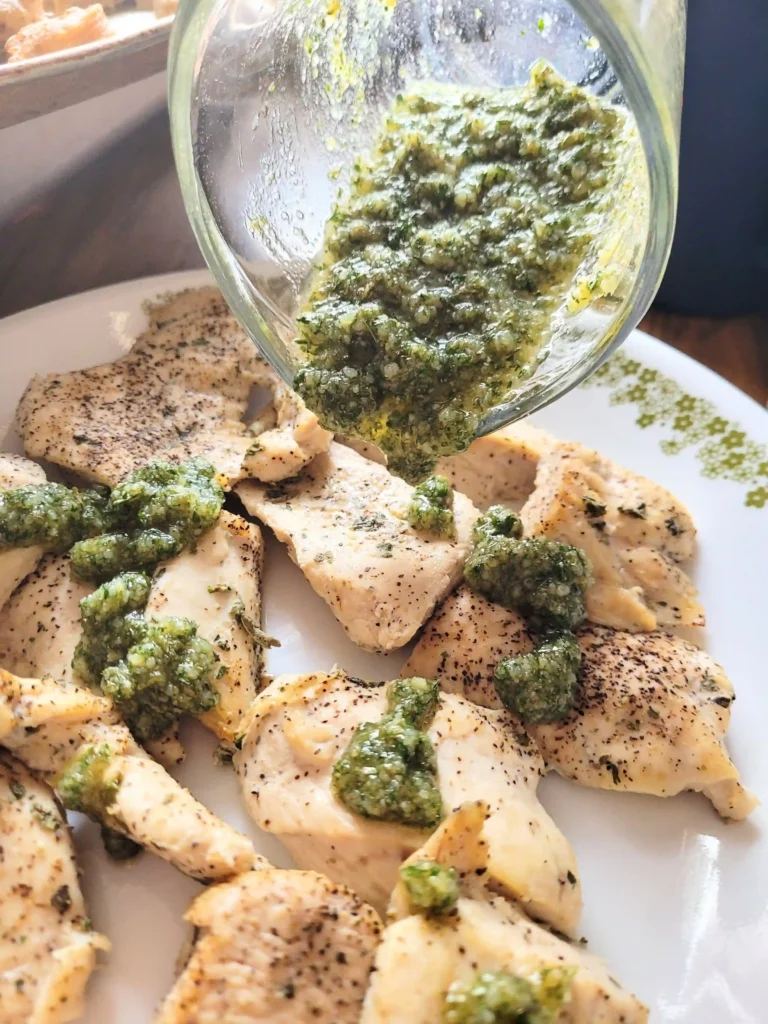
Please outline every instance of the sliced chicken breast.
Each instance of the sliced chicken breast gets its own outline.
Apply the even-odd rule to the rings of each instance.
[[[486,869],[487,846],[483,842],[483,817],[476,806],[466,805],[449,817],[413,859],[430,859],[458,871],[463,891],[450,918],[410,915],[403,894],[396,891],[393,903],[395,921],[386,928],[375,958],[375,968],[365,1002],[360,1024],[432,1024],[443,1019],[446,995],[453,984],[470,984],[479,973],[505,971],[535,984],[540,971],[567,968],[573,972],[569,998],[556,1017],[557,1024],[646,1024],[649,1010],[612,978],[602,961],[532,922],[518,906],[493,895],[476,880]]]
[[[358,1024],[381,927],[379,916],[350,890],[316,873],[266,868],[209,888],[194,900],[185,917],[195,929],[195,943],[188,961],[154,1021],[159,1024]]]
[[[272,400],[268,408],[259,417],[260,422],[251,424],[250,432],[255,438],[248,448],[243,468],[243,476],[267,482],[274,482],[295,476],[317,455],[328,450],[333,436],[321,426],[315,414],[306,408],[302,399],[282,381],[268,363],[262,360],[256,374],[257,386],[271,391]]]
[[[27,453],[47,459],[93,481],[113,485],[155,457],[180,462],[196,456],[209,460],[230,483],[243,476],[242,463],[256,442],[243,420],[252,388],[265,385],[275,392],[282,434],[277,440],[272,433],[260,443],[260,459],[250,465],[253,473],[268,464],[271,480],[282,470],[291,474],[331,439],[301,404],[287,409],[284,388],[230,312],[219,292],[212,287],[182,292],[149,310],[149,326],[124,356],[111,363],[84,370],[32,378],[20,403],[16,416]],[[285,459],[286,436],[296,431],[293,459]],[[280,449],[272,462],[267,456],[276,439]]]
[[[454,511],[458,539],[454,542],[415,531],[403,518],[413,489],[382,466],[367,459],[342,444],[333,443],[327,454],[320,455],[295,479],[273,488],[251,481],[240,483],[236,489],[247,510],[271,528],[317,592],[325,600],[352,640],[369,650],[391,650],[407,644],[441,599],[460,579],[477,510],[463,495],[455,494]]]
[[[56,679],[77,681],[72,669],[72,658],[81,634],[79,601],[93,591],[94,585],[78,581],[71,574],[68,556],[48,554],[17,589],[0,613],[0,666],[15,675],[38,678],[50,676]]]
[[[459,694],[484,707],[502,708],[493,680],[496,665],[504,656],[532,651],[534,640],[521,617],[471,590],[467,585],[462,585],[444,600],[428,623],[401,672],[403,678],[415,676],[439,680],[441,689],[447,692]]]
[[[149,600],[144,613],[147,617],[182,616],[196,621],[199,634],[211,643],[221,662],[212,683],[221,696],[215,707],[201,716],[201,720],[223,741],[230,743],[239,735],[243,716],[260,688],[263,665],[263,649],[254,639],[248,627],[260,628],[262,621],[261,585],[263,554],[263,544],[260,528],[224,510],[218,523],[197,540],[194,548],[182,553],[159,568],[153,577]]]
[[[348,810],[333,794],[332,770],[359,724],[381,719],[386,709],[386,684],[366,684],[337,673],[278,678],[254,701],[252,721],[235,761],[247,809],[259,826],[279,836],[301,868],[324,870],[333,880],[347,883],[376,908],[385,907],[403,859],[426,840],[422,830],[364,818]],[[582,903],[574,852],[537,800],[536,789],[543,765],[532,743],[518,736],[513,718],[505,712],[482,709],[459,697],[445,694],[427,731],[437,757],[439,787],[446,809],[482,794],[492,809],[484,831],[489,844],[490,877],[499,889],[515,895],[537,918],[546,920],[565,933],[574,932]]]
[[[0,1014],[3,1024],[63,1024],[81,1017],[86,985],[95,966],[97,951],[110,949],[108,940],[91,928],[81,891],[72,841],[65,816],[49,787],[8,754],[0,752],[0,845],[2,849],[2,870],[0,874]]]
[[[47,679],[20,678],[0,669],[0,741],[30,768],[43,774],[55,786],[57,777],[75,757],[91,746],[108,745],[111,757],[103,779],[108,783],[117,783],[115,796],[104,816],[104,823],[149,849],[190,876],[204,880],[222,880],[260,863],[248,839],[224,823],[199,803],[139,747],[107,699],[75,685]]]
[[[218,704],[200,718],[223,742],[232,743],[239,733],[241,720],[260,687],[264,652],[248,630],[261,627],[261,584],[263,546],[260,527],[224,511],[218,523],[197,539],[196,545],[160,566],[154,575],[145,614],[149,617],[180,616],[195,620],[199,634],[212,644],[221,662],[212,683],[221,696]],[[79,601],[95,588],[71,577],[68,557],[48,555],[16,591],[0,613],[0,665],[16,675],[79,682],[72,668],[72,658],[81,634]],[[152,753],[164,764],[177,763],[184,755],[175,732],[151,745]]]
[[[503,504],[518,509],[533,493],[539,460],[544,453],[557,443],[554,437],[524,420],[510,425],[474,440],[466,451],[438,460],[435,472],[447,477],[455,489],[468,496],[479,509],[484,510],[495,504]]]
[[[687,790],[704,792],[724,818],[744,819],[758,803],[741,784],[724,742],[735,692],[723,669],[705,652],[674,635],[658,632],[635,634],[589,625],[576,636],[582,652],[582,681],[573,710],[563,722],[526,726],[548,766],[566,777],[591,787],[631,791],[666,797]],[[520,618],[463,587],[445,601],[427,627],[403,671],[403,676],[422,675],[439,679],[441,687],[490,708],[502,706],[492,680],[500,657],[530,650],[533,644]]]
[[[615,464],[598,453],[577,444],[558,444],[544,453],[539,461],[535,489],[521,511],[525,536],[544,536],[583,548],[590,561],[595,580],[586,593],[587,617],[596,623],[630,631],[650,631],[663,626],[703,626],[706,619],[694,585],[678,564],[690,560],[695,548],[695,528],[689,512],[674,496],[653,482]]]
[[[4,606],[18,584],[34,570],[43,555],[44,548],[39,545],[23,548],[0,549],[0,609]],[[46,482],[46,476],[43,470],[35,463],[23,457],[7,453],[0,453],[0,491],[10,490],[29,485],[38,485]]]
[[[84,685],[72,668],[72,660],[81,635],[80,600],[96,589],[92,584],[79,581],[71,575],[68,555],[45,555],[37,569],[18,586],[0,613],[0,666],[15,675],[30,678],[49,677]],[[184,750],[178,737],[178,727],[174,726],[166,735],[147,744],[148,752],[165,766],[180,764],[184,758]]]

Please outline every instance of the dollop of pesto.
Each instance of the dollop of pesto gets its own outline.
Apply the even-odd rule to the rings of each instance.
[[[99,686],[105,669],[121,661],[130,647],[143,637],[146,623],[141,612],[148,600],[150,588],[149,578],[142,573],[126,572],[105,583],[80,601],[81,636],[74,653],[72,666],[76,674],[91,686]]]
[[[454,493],[452,488],[445,476],[433,475],[414,487],[411,499],[405,516],[409,524],[416,529],[444,539],[455,540],[457,535],[453,510]]]
[[[132,859],[142,852],[142,847],[127,836],[117,830],[103,824],[99,833],[106,853],[113,860],[120,862]]]
[[[77,541],[101,532],[106,528],[109,521],[107,510],[108,490],[101,488],[80,490],[55,483],[45,483],[37,485],[28,485],[10,490],[0,490],[0,549],[41,545],[49,551],[59,553],[66,551]]]
[[[99,581],[128,570],[149,569],[185,548],[218,520],[225,494],[217,480],[215,468],[203,459],[193,459],[177,465],[158,460],[133,472],[111,491],[106,509],[111,531],[75,543],[70,553],[72,570],[81,579]]]
[[[328,429],[373,441],[387,453],[391,470],[413,481],[429,473],[437,458],[467,448],[488,409],[511,396],[516,386],[534,371],[553,318],[596,234],[611,190],[613,170],[627,121],[621,112],[561,78],[549,65],[539,61],[524,88],[468,89],[420,82],[387,113],[370,155],[356,160],[348,189],[338,202],[327,226],[325,258],[298,321],[298,343],[307,361],[296,374],[294,386]]]
[[[576,968],[551,967],[543,969],[529,978],[525,978],[504,969],[479,973],[469,982],[455,982],[449,989],[445,999],[442,1020],[443,1024],[554,1024],[569,999]]]
[[[534,630],[575,630],[586,617],[585,592],[591,580],[591,568],[585,553],[579,548],[542,537],[522,538],[522,522],[514,513],[500,506],[494,506],[477,521],[473,529],[473,547],[466,561],[464,575],[471,588],[509,609],[521,612]]]
[[[211,683],[217,660],[211,644],[197,634],[196,623],[186,618],[166,617],[158,620],[145,620],[141,636],[126,652],[124,659],[103,671],[101,678],[102,692],[113,700],[135,737],[142,743],[159,738],[185,713],[200,715],[218,704],[220,696]]]
[[[63,768],[55,782],[55,788],[62,802],[67,809],[83,813],[96,820],[101,821],[108,815],[109,809],[115,800],[121,780],[115,777],[105,780],[105,775],[114,757],[114,752],[108,744],[86,746]]]
[[[357,727],[349,744],[333,768],[332,783],[335,796],[353,812],[367,818],[396,822],[418,828],[434,828],[443,817],[443,806],[438,783],[435,751],[424,729],[435,714],[439,697],[438,682],[417,678],[392,681],[388,689],[388,711],[380,721],[363,723]]]
[[[449,914],[455,907],[460,895],[460,887],[457,873],[454,868],[443,866],[432,860],[424,859],[401,866],[399,874],[407,894],[411,911],[431,916]]]
[[[200,714],[216,705],[220,694],[211,686],[217,659],[211,643],[197,635],[196,624],[190,619],[171,617],[147,620],[141,612],[148,600],[150,583],[145,574],[129,572],[120,574],[80,601],[82,633],[73,658],[73,669],[85,681],[102,689],[114,702],[139,742],[160,738],[183,713]]]
[[[565,718],[573,706],[578,687],[582,653],[572,633],[565,632],[561,634],[546,636],[533,652],[503,658],[496,667],[494,682],[496,690],[504,705],[524,722],[539,723],[558,721]]]

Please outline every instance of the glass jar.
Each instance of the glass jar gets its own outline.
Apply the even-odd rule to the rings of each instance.
[[[565,77],[630,111],[642,143],[626,165],[615,218],[591,264],[600,270],[587,280],[585,301],[562,307],[544,358],[533,376],[486,416],[480,431],[485,433],[551,402],[588,376],[617,348],[649,307],[664,272],[674,229],[685,24],[685,0],[318,0],[188,0],[181,4],[172,35],[170,61],[170,107],[175,158],[187,212],[206,261],[239,320],[283,378],[290,383],[300,358],[295,343],[295,319],[323,241],[325,224],[355,155],[369,149],[383,114],[409,77],[472,85],[523,85],[534,60],[545,58]]]

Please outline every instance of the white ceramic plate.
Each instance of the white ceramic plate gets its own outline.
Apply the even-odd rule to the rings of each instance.
[[[746,824],[725,825],[702,796],[686,795],[670,800],[586,790],[551,776],[541,786],[542,799],[575,847],[581,867],[585,901],[583,929],[592,950],[607,957],[616,976],[651,1004],[651,1021],[687,1024],[764,1024],[768,1019],[768,844],[765,812],[760,808]],[[768,630],[768,414],[713,373],[661,343],[637,332],[602,377],[548,408],[536,421],[560,436],[585,442],[673,490],[691,508],[700,528],[700,555],[694,572],[710,619],[705,644],[728,671],[738,692],[728,741],[747,785],[768,800],[768,694],[766,684],[766,634]],[[113,953],[90,985],[87,1024],[149,1024],[154,1006],[170,986],[178,953],[187,932],[181,914],[200,887],[148,853],[129,866],[114,866],[100,851],[96,827],[79,822],[75,833],[94,925],[112,939]],[[143,325],[142,301],[162,293],[208,282],[207,276],[196,272],[131,282],[53,303],[0,322],[0,435],[10,449],[22,450],[11,426],[15,406],[31,374],[79,368],[117,357]],[[268,653],[268,672],[325,670],[337,662],[359,677],[392,679],[405,656],[368,656],[352,644],[278,544],[272,541],[267,550],[265,589],[267,630],[281,639],[282,647]],[[250,833],[258,850],[285,867],[290,863],[277,842],[247,822],[231,769],[213,766],[213,740],[192,722],[185,731],[189,757],[177,775],[199,798],[230,823]]]

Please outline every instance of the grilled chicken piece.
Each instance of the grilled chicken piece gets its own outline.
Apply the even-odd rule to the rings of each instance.
[[[99,950],[109,950],[109,941],[91,929],[79,883],[73,845],[65,817],[48,786],[7,753],[0,753],[0,844],[3,852],[0,876],[0,1017],[4,1024],[63,1024],[81,1017],[85,989]]]
[[[256,377],[257,386],[270,391],[272,396],[271,404],[250,427],[250,431],[255,437],[246,454],[243,470],[244,476],[267,482],[279,481],[297,475],[315,456],[328,450],[334,435],[321,427],[315,414],[306,408],[302,399],[286,385],[266,362],[260,361]]]
[[[431,1024],[442,1019],[446,993],[453,983],[470,983],[479,973],[504,970],[523,978],[534,979],[538,971],[564,967],[574,969],[570,998],[556,1018],[558,1024],[644,1024],[648,1019],[648,1009],[611,977],[602,961],[535,924],[517,906],[491,894],[477,878],[486,868],[487,847],[483,841],[483,804],[465,805],[449,817],[412,859],[431,859],[457,870],[463,890],[452,916],[445,920],[409,914],[407,900],[399,884],[395,891],[392,908],[395,919],[385,930],[375,958],[375,968],[365,1002],[360,1024]]]
[[[200,719],[220,740],[230,743],[240,734],[240,721],[260,687],[263,659],[262,648],[252,639],[247,627],[261,625],[261,580],[263,547],[260,527],[224,511],[218,523],[198,539],[194,550],[187,550],[159,567],[154,576],[145,615],[149,617],[180,616],[195,620],[199,633],[213,645],[226,672],[211,681],[220,694],[220,702]],[[0,665],[16,675],[79,682],[72,669],[72,658],[81,634],[79,601],[94,590],[92,585],[72,579],[67,556],[48,556],[14,593],[0,614]],[[179,763],[184,752],[174,732],[150,745],[153,755],[164,764]]]
[[[479,509],[484,510],[495,504],[509,505],[517,509],[526,501],[534,489],[538,463],[543,454],[557,443],[555,438],[526,421],[521,421],[474,440],[466,451],[439,460],[434,471],[447,477],[455,489],[468,496]]]
[[[381,929],[379,916],[351,891],[315,873],[267,868],[238,876],[232,881],[211,887],[195,899],[184,917],[195,927],[196,937],[191,957],[155,1019],[155,1024],[306,1024],[358,1024],[364,995]]]
[[[35,569],[44,552],[43,546],[37,546],[0,550],[0,609],[4,606],[18,584]],[[41,467],[26,458],[3,452],[0,456],[0,491],[11,490],[28,485],[38,485],[46,482],[46,476]]]
[[[61,680],[77,681],[72,669],[72,660],[81,632],[79,601],[93,591],[93,585],[79,581],[71,575],[68,555],[50,555],[44,557],[37,568],[15,591],[0,613],[0,666],[16,675],[37,678],[48,676]]]
[[[273,529],[316,591],[325,600],[352,640],[370,650],[391,650],[405,645],[461,576],[476,510],[465,496],[455,495],[454,509],[458,538],[455,543],[414,531],[402,517],[410,501],[413,489],[382,466],[366,459],[344,445],[333,443],[328,453],[316,457],[298,478],[273,488],[250,481],[241,483],[236,489],[247,510]]]
[[[532,651],[534,641],[520,616],[474,592],[465,584],[444,600],[428,623],[401,672],[403,678],[415,676],[439,680],[442,691],[459,694],[484,707],[502,708],[493,681],[496,665],[504,656]]]
[[[694,585],[678,564],[691,558],[695,548],[695,528],[688,510],[670,493],[649,480],[623,468],[579,444],[558,444],[543,454],[539,462],[535,490],[521,510],[525,536],[542,535],[583,548],[591,563],[595,579],[586,596],[588,618],[596,623],[630,631],[650,631],[663,626],[703,626],[705,619]]]
[[[240,733],[241,720],[259,689],[263,667],[263,650],[248,631],[248,625],[260,628],[262,619],[261,588],[263,545],[260,528],[224,510],[218,523],[197,540],[194,549],[183,552],[159,568],[154,576],[149,599],[144,614],[148,617],[183,616],[197,622],[198,633],[212,644],[226,672],[214,678],[213,684],[220,694],[220,701],[215,707],[201,716],[201,720],[224,742],[233,742]]]
[[[80,600],[95,590],[92,584],[78,581],[71,575],[68,555],[45,555],[36,570],[19,585],[0,613],[0,666],[15,675],[30,678],[49,677],[84,685],[72,668],[72,659],[81,634]],[[147,744],[148,751],[164,766],[180,764],[184,758],[184,750],[178,737],[178,727],[174,726],[165,736]]]
[[[240,835],[200,804],[138,746],[108,700],[75,685],[47,679],[20,678],[0,668],[0,742],[33,770],[43,773],[52,783],[73,758],[91,746],[109,745],[112,756],[104,776],[106,783],[120,781],[114,800],[109,806],[103,822],[148,848],[190,876],[205,880],[222,880],[262,862],[245,836]]]
[[[253,719],[235,761],[247,807],[258,826],[277,834],[301,867],[325,872],[330,878],[347,883],[376,908],[385,906],[402,860],[425,841],[423,831],[394,823],[366,819],[349,811],[332,792],[332,769],[360,723],[381,719],[386,709],[385,684],[362,684],[340,673],[277,678],[253,703]],[[546,920],[565,933],[573,933],[580,915],[581,897],[574,852],[537,800],[536,790],[543,765],[533,745],[521,745],[512,717],[505,712],[484,710],[454,695],[443,695],[428,733],[436,752],[440,790],[444,805],[449,809],[480,793],[489,803],[492,810],[484,831],[490,847],[490,876],[495,886],[521,900],[535,917]]]
[[[242,461],[248,456],[252,474],[269,463],[269,479],[275,479],[281,468],[290,475],[306,461],[329,439],[296,397],[290,409],[283,387],[229,311],[219,292],[211,287],[183,292],[151,310],[149,326],[126,354],[114,362],[86,370],[33,378],[19,404],[17,420],[27,451],[79,473],[87,479],[112,485],[155,457],[179,462],[195,456],[207,458],[230,483],[243,476]],[[256,442],[243,421],[251,389],[261,385],[273,390],[282,418],[279,439],[271,431],[259,442],[261,459],[254,461],[248,454]],[[294,456],[285,458],[286,435],[296,432]],[[279,440],[279,448],[271,463],[268,450]]]
[[[661,632],[635,634],[589,625],[576,635],[583,655],[582,682],[573,710],[563,722],[526,726],[548,766],[574,781],[593,787],[631,791],[666,797],[687,790],[703,791],[724,818],[743,819],[757,806],[757,800],[743,788],[724,743],[734,692],[722,668],[705,652],[678,637]],[[494,669],[503,655],[528,652],[533,643],[519,617],[463,587],[445,601],[424,632],[402,674],[438,678],[442,689],[462,695],[486,707],[501,707],[493,682]]]

